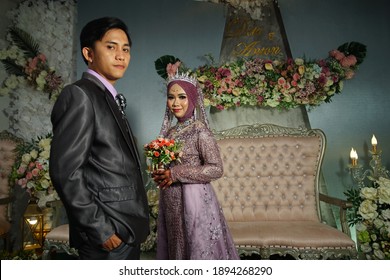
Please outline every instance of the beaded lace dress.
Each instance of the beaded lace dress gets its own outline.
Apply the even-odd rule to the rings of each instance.
[[[226,260],[239,258],[222,211],[210,182],[222,176],[223,168],[218,146],[212,133],[204,122],[197,120],[194,117],[182,123],[178,123],[162,135],[184,142],[182,149],[181,163],[170,167],[172,179],[175,183],[169,187],[160,191],[160,198],[157,235],[157,259],[221,259]]]

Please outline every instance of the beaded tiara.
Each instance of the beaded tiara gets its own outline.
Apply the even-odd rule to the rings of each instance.
[[[174,81],[183,81],[188,82],[195,86],[196,88],[197,84],[197,78],[193,76],[189,75],[189,73],[182,73],[176,72],[176,74],[172,76],[172,75],[168,77],[167,82],[168,84]]]

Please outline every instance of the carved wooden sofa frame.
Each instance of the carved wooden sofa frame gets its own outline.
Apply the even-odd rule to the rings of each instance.
[[[43,250],[42,259],[46,260],[53,259],[57,259],[57,255],[61,253],[65,253],[72,258],[78,258],[78,253],[77,249],[70,247],[69,238],[69,225],[64,217],[66,215],[63,204],[61,200],[47,202],[46,206],[53,209],[53,229],[46,235],[44,243]]]
[[[289,255],[296,259],[357,259],[357,253],[355,243],[350,237],[349,230],[345,217],[346,208],[351,206],[345,201],[319,193],[320,173],[326,145],[326,139],[324,133],[318,129],[290,128],[267,124],[255,124],[241,126],[215,133],[224,163],[224,176],[212,183],[226,218],[235,243],[241,254],[259,254],[262,259],[268,259],[273,255],[285,256]],[[344,232],[322,222],[320,212],[320,201],[337,205],[340,209],[341,227]]]

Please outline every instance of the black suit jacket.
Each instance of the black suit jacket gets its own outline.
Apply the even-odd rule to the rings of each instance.
[[[77,248],[86,241],[100,247],[114,232],[125,242],[129,244],[139,244],[144,242],[149,232],[149,224],[148,205],[141,172],[139,159],[130,128],[126,119],[120,112],[112,95],[97,78],[88,73],[84,73],[82,79],[64,88],[57,100],[53,108],[51,119],[53,126],[53,138],[51,146],[50,165],[50,175],[54,186],[64,204],[69,219],[70,235],[70,245]]]

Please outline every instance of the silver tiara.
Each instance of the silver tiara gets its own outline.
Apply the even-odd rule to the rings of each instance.
[[[168,84],[173,81],[185,81],[190,83],[196,87],[197,85],[197,80],[196,76],[191,76],[188,72],[186,73],[181,73],[175,72],[177,73],[173,76],[169,76],[167,80],[167,82]]]

